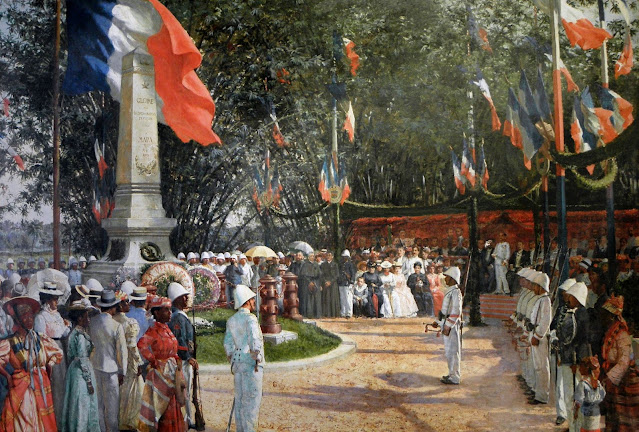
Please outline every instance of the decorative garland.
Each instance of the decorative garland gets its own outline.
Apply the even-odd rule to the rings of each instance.
[[[214,308],[220,295],[220,282],[215,273],[206,267],[200,266],[190,267],[188,271],[193,280],[195,291],[195,295],[193,301],[195,305],[205,305]]]
[[[289,219],[300,219],[312,216],[318,213],[323,210],[331,204],[324,202],[318,207],[299,214],[291,215],[284,213],[277,208],[273,207],[269,207],[269,211],[278,216],[282,218]]]
[[[579,187],[584,188],[591,191],[601,190],[607,187],[614,182],[618,173],[618,166],[614,158],[609,160],[609,168],[608,173],[601,178],[593,180],[593,179],[584,176],[577,172],[577,170],[573,168],[570,169]]]

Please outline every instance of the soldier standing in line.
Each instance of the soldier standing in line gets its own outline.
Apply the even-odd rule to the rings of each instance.
[[[439,321],[434,321],[432,325],[436,328],[441,327],[444,338],[445,353],[448,365],[449,373],[441,378],[441,382],[445,384],[459,385],[461,378],[460,364],[461,362],[461,336],[460,332],[462,323],[462,296],[461,291],[458,285],[460,281],[460,271],[458,267],[452,266],[444,272],[445,278],[445,283],[449,288],[444,298]]]
[[[194,327],[184,311],[187,305],[188,297],[190,293],[179,283],[173,282],[169,284],[167,292],[169,299],[172,303],[171,318],[168,325],[178,341],[178,355],[182,361],[184,375],[186,383],[186,396],[185,400],[186,412],[186,421],[189,428],[194,428],[195,420],[194,410],[191,404],[192,387],[194,371],[198,369],[198,364],[194,356],[195,344]]]
[[[532,287],[538,297],[531,313],[530,336],[529,340],[531,347],[532,362],[534,367],[535,376],[534,399],[529,403],[534,405],[539,404],[547,404],[549,400],[550,384],[550,372],[548,354],[548,342],[547,335],[552,317],[551,312],[551,302],[548,294],[550,281],[548,276],[544,273],[539,273],[534,279]]]
[[[234,375],[234,403],[236,426],[238,431],[249,432],[256,431],[258,427],[259,412],[262,396],[262,389],[264,358],[263,347],[263,336],[256,317],[252,312],[256,309],[255,294],[248,286],[238,284],[235,291],[235,303],[237,311],[227,322],[224,344],[227,358],[231,363],[231,370]]]

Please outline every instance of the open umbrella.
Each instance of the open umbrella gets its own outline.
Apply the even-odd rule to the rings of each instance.
[[[301,241],[295,241],[291,243],[288,246],[290,250],[295,250],[300,251],[307,255],[315,251],[314,250],[308,243]]]
[[[66,303],[71,293],[71,288],[68,282],[68,277],[60,271],[48,268],[35,273],[29,280],[27,287],[27,296],[37,299],[39,302],[39,293],[38,289],[43,287],[45,282],[55,282],[59,290],[63,292],[63,294],[60,298],[59,303],[62,304]]]
[[[265,246],[255,246],[248,250],[245,254],[248,257],[252,258],[256,257],[273,258],[277,258],[277,254],[271,249]]]

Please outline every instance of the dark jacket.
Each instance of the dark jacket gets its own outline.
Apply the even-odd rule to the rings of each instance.
[[[339,272],[337,280],[338,286],[346,286],[355,282],[356,269],[353,263],[350,259],[346,259],[339,264]]]

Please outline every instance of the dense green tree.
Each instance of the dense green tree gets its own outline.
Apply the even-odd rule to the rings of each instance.
[[[491,176],[490,190],[505,193],[531,185],[539,174],[523,169],[521,152],[513,147],[501,133],[491,131],[488,105],[471,81],[481,67],[503,122],[508,86],[516,87],[522,67],[532,79],[541,64],[549,94],[551,90],[550,67],[543,54],[550,43],[549,20],[528,1],[506,2],[494,0],[454,1],[306,0],[219,0],[164,1],[183,24],[204,56],[198,74],[216,99],[217,111],[213,127],[225,144],[218,149],[179,141],[168,127],[160,126],[163,200],[168,216],[178,218],[178,227],[171,238],[174,250],[220,250],[262,239],[265,231],[277,247],[297,238],[317,240],[316,246],[325,243],[330,216],[317,192],[318,172],[330,146],[331,98],[325,87],[334,73],[345,84],[356,115],[356,138],[351,144],[342,130],[339,135],[340,158],[345,161],[354,202],[388,205],[435,205],[448,202],[456,196],[450,165],[450,145],[459,153],[463,133],[484,142]],[[19,177],[27,186],[14,203],[22,212],[51,204],[51,74],[53,50],[53,0],[29,0],[0,8],[1,91],[8,92],[12,103],[12,118],[1,120],[2,132],[11,137],[25,157],[27,168]],[[62,209],[68,237],[76,249],[99,254],[105,247],[105,235],[91,213],[98,176],[92,148],[95,140],[105,145],[107,164],[114,167],[117,142],[118,103],[97,92],[74,97],[62,96],[62,149],[61,172]],[[260,164],[266,147],[270,149],[272,165],[277,165],[283,186],[281,211],[260,215],[251,200],[253,167]],[[579,85],[595,87],[599,79],[599,53],[571,47],[562,35],[562,57]],[[620,205],[637,204],[637,151],[624,160],[615,191]],[[351,76],[345,58],[333,64],[333,31],[355,41],[362,62],[356,77]],[[467,5],[472,7],[478,23],[487,29],[493,54],[479,48],[467,33]],[[637,73],[611,83],[618,92],[637,103]],[[609,44],[611,63],[621,50],[623,27],[618,20],[609,25],[615,37]],[[273,106],[290,147],[278,148],[271,135]],[[602,202],[602,192],[588,195],[569,194],[573,203]],[[469,90],[473,92],[474,131],[468,126]],[[0,155],[0,175],[14,171],[5,154]],[[571,107],[571,95],[564,94],[564,107]],[[277,75],[285,70],[290,74],[281,81]],[[340,108],[339,129],[345,116]],[[568,188],[577,189],[569,176]],[[566,108],[566,124],[571,114]]]

